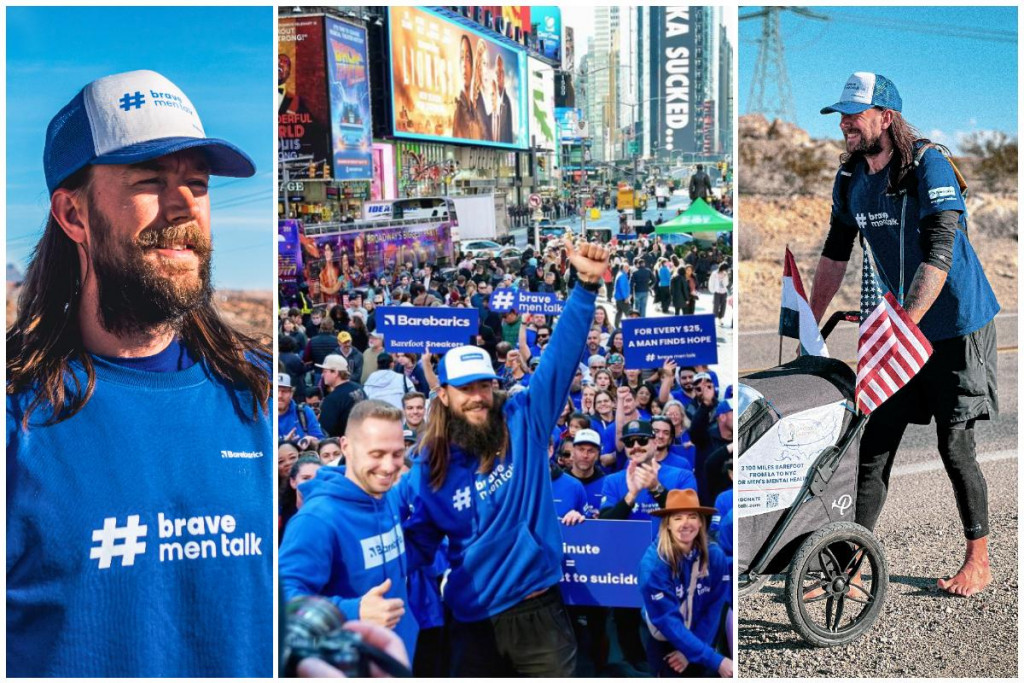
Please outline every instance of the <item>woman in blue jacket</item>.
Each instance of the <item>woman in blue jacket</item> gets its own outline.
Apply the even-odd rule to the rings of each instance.
[[[708,544],[706,517],[716,512],[713,508],[700,506],[696,490],[670,490],[664,508],[650,513],[662,518],[657,539],[643,556],[640,572],[640,585],[644,607],[644,615],[650,634],[646,646],[651,674],[661,676],[707,677],[712,676],[733,677],[733,662],[716,651],[713,643],[719,631],[723,607],[731,597],[731,580],[728,560],[718,544]]]

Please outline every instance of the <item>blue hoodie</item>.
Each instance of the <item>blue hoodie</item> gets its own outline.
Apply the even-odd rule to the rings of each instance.
[[[446,479],[437,491],[430,487],[427,454],[419,454],[408,477],[413,490],[414,510],[405,528],[412,569],[432,562],[441,537],[448,536],[451,569],[444,597],[455,618],[462,622],[479,621],[498,614],[521,602],[531,593],[557,585],[561,578],[562,545],[560,525],[555,515],[548,463],[548,440],[567,397],[594,312],[595,293],[578,286],[572,290],[529,388],[508,398],[502,410],[510,432],[510,451],[489,474],[478,474],[479,458],[453,444]]]
[[[627,471],[623,469],[603,478],[601,509],[612,507],[625,497],[628,491],[626,479]],[[692,472],[663,465],[659,468],[657,477],[659,482],[666,491],[676,489],[682,490],[689,489],[697,489],[696,480]],[[649,513],[661,508],[648,489],[643,489],[637,496],[628,519],[633,520],[651,519],[653,524],[653,534],[657,534],[659,523],[659,519]]]
[[[399,503],[394,489],[380,499],[367,494],[335,467],[323,467],[315,478],[298,486],[305,503],[290,521],[279,551],[279,575],[287,601],[299,596],[320,595],[328,598],[350,619],[359,619],[359,601],[370,589],[391,578],[391,586],[385,598],[402,598],[407,608],[394,630],[402,639],[412,660],[419,628],[408,605],[405,543],[400,522]]]
[[[556,466],[552,466],[552,475],[551,484],[556,514],[559,520],[572,509],[583,515],[587,502],[586,492],[582,483]]]
[[[670,565],[658,555],[657,541],[648,548],[641,562],[639,580],[645,617],[687,660],[716,672],[724,657],[711,647],[719,628],[723,607],[731,597],[731,581],[728,558],[716,543],[709,544],[709,565],[707,575],[698,578],[692,605],[693,613],[689,630],[680,611],[686,599],[694,563],[699,554],[695,548],[682,560],[678,575],[673,577]]]

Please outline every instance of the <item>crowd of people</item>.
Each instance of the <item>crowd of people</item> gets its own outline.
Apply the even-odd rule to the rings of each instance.
[[[706,366],[680,367],[670,361],[654,369],[627,368],[618,317],[596,300],[598,291],[628,275],[632,283],[627,315],[644,316],[648,291],[664,304],[656,272],[666,269],[696,271],[687,260],[725,258],[719,251],[677,253],[659,240],[644,238],[602,251],[601,267],[580,258],[570,242],[555,241],[538,257],[527,251],[518,270],[493,260],[459,257],[456,271],[444,277],[431,271],[394,273],[394,285],[350,292],[343,306],[281,309],[278,397],[281,576],[287,598],[311,594],[331,597],[346,615],[390,627],[405,640],[417,675],[542,673],[549,675],[596,675],[608,668],[609,634],[616,638],[625,662],[642,674],[730,675],[732,664],[725,638],[731,581],[732,391]],[[637,566],[645,608],[563,607],[550,589],[562,575],[557,527],[598,519],[652,520],[653,556]],[[388,353],[376,323],[376,308],[385,304],[415,306],[471,306],[480,310],[479,328],[466,346],[442,354]],[[569,631],[551,634],[554,650],[530,661],[499,651],[507,669],[482,663],[480,620],[501,615],[515,623],[523,604],[551,611]],[[474,489],[484,495],[472,505],[512,506],[497,493],[506,481],[532,503],[505,521],[510,525],[530,523],[538,528],[487,560],[480,549],[496,541],[474,522],[451,518]],[[558,293],[565,307],[558,316],[491,311],[489,298],[496,286]],[[493,570],[513,571],[494,564],[541,543],[534,568],[523,567],[518,585],[533,585],[542,597],[508,593],[485,585]],[[358,566],[348,566],[330,548],[360,547]],[[545,491],[532,490],[529,477],[543,477]],[[476,415],[494,428],[474,431]],[[433,453],[451,451],[439,466]],[[531,426],[517,423],[518,406]],[[348,529],[337,528],[343,510]],[[657,563],[677,564],[666,573]],[[635,275],[650,270],[649,282]]]

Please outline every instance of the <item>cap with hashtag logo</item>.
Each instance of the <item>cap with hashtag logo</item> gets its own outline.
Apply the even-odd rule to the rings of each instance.
[[[87,85],[51,120],[47,130],[44,152],[44,167],[48,189],[51,195],[68,177],[90,164],[133,164],[191,148],[201,148],[206,155],[212,175],[248,178],[256,173],[253,160],[237,147],[223,140],[207,137],[195,107],[183,92],[164,76],[152,71],[141,70],[105,76]]]
[[[457,387],[461,387],[476,381],[497,379],[488,354],[482,348],[466,345],[449,350],[442,359],[438,368],[438,378],[441,385],[451,385]]]

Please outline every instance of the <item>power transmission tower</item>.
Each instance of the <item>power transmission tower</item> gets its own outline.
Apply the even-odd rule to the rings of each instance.
[[[748,102],[747,113],[760,113],[769,119],[778,118],[795,123],[796,117],[793,107],[793,97],[785,62],[784,47],[780,31],[780,15],[782,11],[790,11],[806,18],[827,21],[828,17],[811,11],[803,7],[767,7],[759,11],[740,16],[740,20],[762,18],[762,32],[756,65]]]

